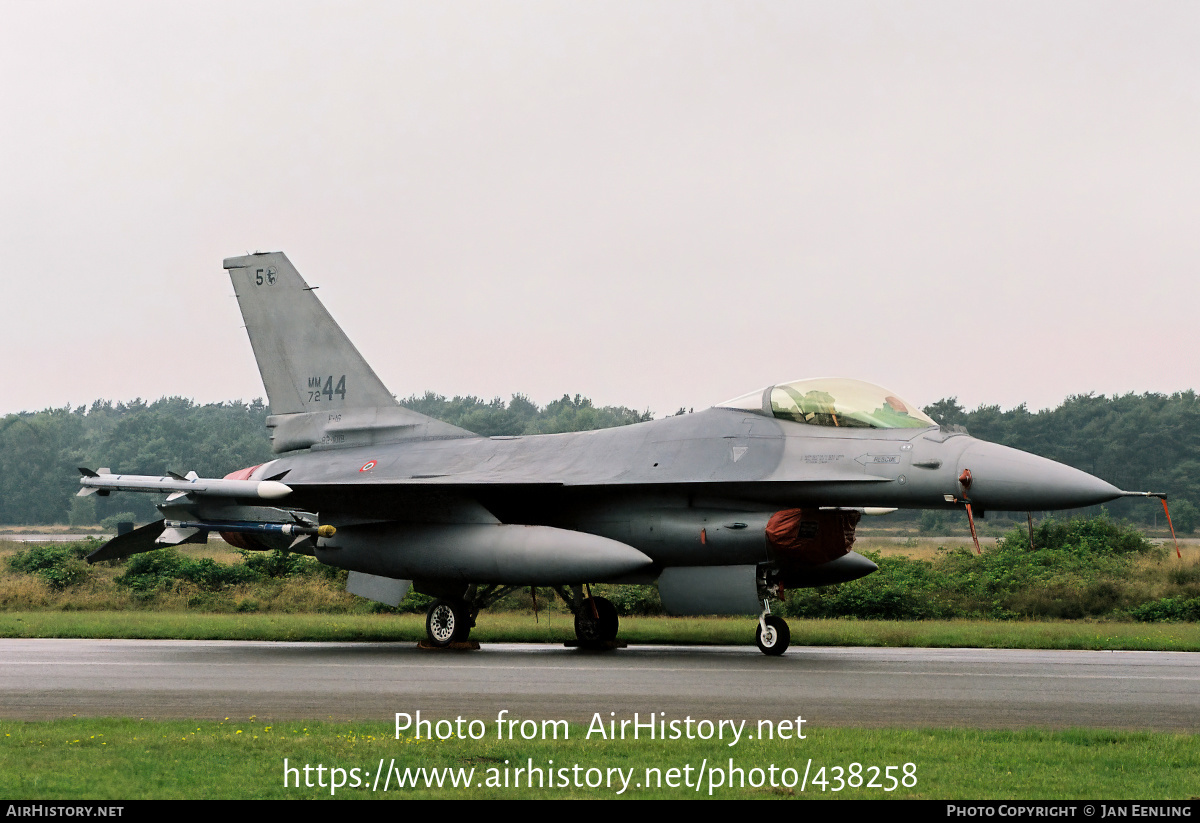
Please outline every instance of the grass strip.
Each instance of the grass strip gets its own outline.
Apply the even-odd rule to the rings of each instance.
[[[1200,625],[1193,623],[1122,623],[1102,621],[995,621],[973,620],[875,621],[791,618],[792,646],[861,646],[1105,650],[1200,651]],[[0,637],[325,641],[418,641],[426,635],[423,615],[221,614],[180,612],[72,612],[0,612]],[[721,645],[752,645],[755,624],[752,618],[700,618],[622,617],[620,637],[632,644]],[[481,642],[561,643],[575,637],[570,615],[555,614],[536,623],[530,614],[483,613],[471,636]]]
[[[393,723],[261,722],[254,718],[199,721],[76,718],[54,721],[4,723],[0,762],[0,797],[35,799],[358,798],[765,798],[769,797],[972,799],[1181,799],[1195,797],[1195,776],[1200,770],[1200,740],[1194,735],[1087,730],[1015,731],[806,728],[806,739],[702,740],[604,740],[577,723],[569,726],[569,739],[554,739],[496,740],[496,722],[488,723],[483,740],[395,738]],[[294,771],[286,788],[284,760]]]

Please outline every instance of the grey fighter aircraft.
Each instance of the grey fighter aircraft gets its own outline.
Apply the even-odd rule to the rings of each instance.
[[[81,495],[122,490],[166,493],[161,520],[110,541],[89,558],[92,562],[203,540],[214,530],[236,547],[298,551],[348,571],[350,592],[395,606],[410,588],[436,598],[426,615],[429,642],[440,647],[466,640],[479,611],[516,587],[548,586],[571,608],[581,644],[604,644],[617,638],[618,618],[612,603],[590,594],[593,582],[657,583],[664,607],[671,614],[757,614],[757,645],[766,654],[781,654],[789,644],[788,624],[769,611],[770,598],[786,590],[853,580],[877,570],[873,562],[851,550],[860,516],[900,508],[1051,510],[1098,504],[1130,493],[1065,465],[943,428],[907,401],[878,386],[847,379],[800,380],[767,387],[696,413],[601,431],[487,438],[401,407],[283,253],[268,253],[225,259],[269,400],[273,461],[214,479],[175,475],[152,477],[83,470]]]

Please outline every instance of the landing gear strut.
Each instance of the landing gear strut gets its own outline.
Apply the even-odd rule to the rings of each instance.
[[[414,581],[414,589],[420,593],[439,598],[428,608],[426,623],[428,642],[430,646],[444,648],[456,643],[466,643],[479,613],[511,592],[524,588],[523,586],[493,584],[464,586],[423,581]],[[472,643],[473,648],[478,648],[478,643]]]
[[[765,654],[774,656],[783,655],[790,643],[790,630],[786,621],[777,616],[770,614],[768,602],[764,601],[764,612],[760,615],[756,637],[756,643],[759,649]]]

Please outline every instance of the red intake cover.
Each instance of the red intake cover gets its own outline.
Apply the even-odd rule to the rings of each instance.
[[[259,464],[229,473],[223,479],[242,480],[248,480],[253,472],[263,464]]]
[[[833,560],[848,554],[855,540],[855,529],[861,517],[861,512],[850,510],[824,511],[809,509],[789,509],[775,513],[767,523],[766,532],[771,551],[781,569],[813,567]]]

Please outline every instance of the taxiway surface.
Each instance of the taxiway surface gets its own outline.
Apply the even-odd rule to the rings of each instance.
[[[765,657],[752,647],[632,647],[612,652],[585,652],[544,645],[490,644],[475,652],[426,651],[410,643],[278,643],[260,642],[0,639],[0,717],[29,720],[69,716],[127,716],[153,718],[383,719],[420,709],[426,717],[490,717],[507,708],[511,717],[587,720],[595,713],[665,712],[670,717],[766,718],[801,715],[819,725],[1016,728],[1094,727],[1195,732],[1200,729],[1200,655],[1181,653],[799,647],[780,658]]]

